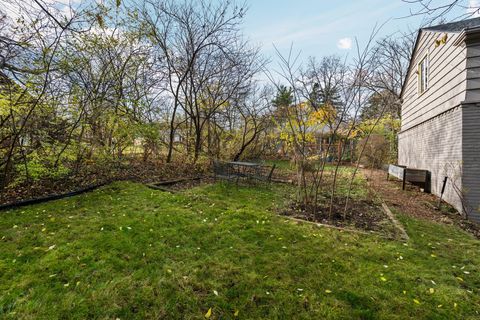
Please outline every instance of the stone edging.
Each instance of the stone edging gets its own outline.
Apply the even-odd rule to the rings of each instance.
[[[350,228],[347,228],[341,227],[325,224],[300,219],[286,216],[278,216],[281,218],[287,219],[296,222],[300,223],[313,225],[318,227],[322,227],[334,229],[342,231],[344,231],[362,234],[367,235],[378,235],[382,235],[378,233],[373,231],[372,232],[368,232]]]
[[[401,223],[397,220],[395,216],[390,209],[383,199],[380,196],[373,188],[369,180],[367,180],[367,184],[368,186],[379,200],[381,201],[381,206],[386,215],[387,215],[397,229],[398,230],[400,231],[401,235],[401,240],[405,241],[409,241],[409,237],[405,229]]]

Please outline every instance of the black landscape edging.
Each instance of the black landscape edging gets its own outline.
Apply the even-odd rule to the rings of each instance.
[[[31,205],[36,204],[52,201],[74,196],[88,192],[93,191],[101,187],[116,181],[116,180],[112,181],[109,181],[94,185],[85,188],[70,192],[62,194],[58,194],[37,198],[11,203],[0,205],[0,211]]]

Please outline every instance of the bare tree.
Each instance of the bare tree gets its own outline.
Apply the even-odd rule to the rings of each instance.
[[[219,53],[224,53],[226,57],[231,50],[236,49],[231,45],[237,45],[239,40],[239,27],[246,10],[245,6],[238,6],[230,1],[215,3],[205,1],[191,2],[170,1],[160,2],[147,1],[142,11],[143,27],[146,36],[154,45],[163,56],[158,60],[164,62],[167,79],[167,88],[172,100],[172,108],[169,123],[169,141],[167,157],[167,162],[171,162],[177,125],[176,117],[180,108],[186,112],[190,112],[197,108],[198,101],[195,99],[201,94],[208,94],[206,87],[209,79],[205,72],[213,72],[210,68],[212,63],[207,57],[218,59]],[[201,130],[203,125],[198,118],[193,122],[197,130]],[[197,150],[201,142],[197,135]],[[210,81],[209,86],[218,86],[220,81],[213,85]],[[217,69],[214,73],[227,71]],[[225,59],[232,59],[234,55],[231,55]],[[226,68],[225,63],[218,68]],[[198,82],[202,84],[202,88],[198,88]],[[210,67],[202,67],[208,63]]]
[[[246,97],[240,101],[238,106],[237,111],[242,121],[240,125],[241,134],[240,135],[240,142],[238,150],[234,153],[233,160],[238,161],[248,148],[256,142],[261,134],[268,128],[271,122],[270,115],[270,100],[269,102],[270,94],[269,89],[265,87],[261,89],[257,86],[254,86]]]
[[[401,0],[415,7],[410,10],[410,14],[413,16],[423,16],[427,17],[426,24],[429,24],[442,19],[448,14],[452,12],[455,12],[460,9],[463,13],[458,14],[457,19],[463,19],[470,18],[479,14],[480,12],[480,6],[471,1],[465,0],[452,0],[444,2],[437,1],[433,0]]]

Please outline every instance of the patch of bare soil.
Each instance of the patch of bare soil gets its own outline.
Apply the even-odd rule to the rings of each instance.
[[[351,227],[366,231],[385,231],[385,226],[390,223],[387,217],[379,206],[372,201],[362,200],[350,200],[349,204],[349,208],[345,213],[345,199],[339,198],[334,201],[331,214],[330,211],[330,204],[327,200],[324,204],[317,205],[316,209],[313,205],[306,206],[300,203],[292,203],[288,208],[281,212],[282,215],[298,219],[330,225],[338,227]]]
[[[98,166],[92,165],[81,169],[76,172],[72,171],[70,175],[61,178],[36,180],[10,186],[3,190],[0,195],[0,205],[38,198],[75,191],[94,185],[97,185],[114,181],[127,180],[144,183],[149,183],[181,177],[193,177],[204,173],[205,168],[183,162],[167,163],[160,161],[143,161],[135,159],[130,159],[117,163],[112,163],[107,166]]]
[[[158,186],[162,186],[164,190],[168,191],[177,192],[190,189],[195,187],[202,186],[214,183],[215,179],[207,177],[200,177],[202,178],[182,179],[174,181],[161,182],[156,184]]]
[[[436,209],[438,198],[434,195],[421,192],[419,188],[408,184],[405,191],[402,190],[402,182],[393,180],[387,181],[385,172],[381,170],[376,170],[364,169],[363,173],[369,181],[370,185],[388,205],[390,207],[414,217],[433,221],[446,224],[451,224],[456,225],[480,239],[480,225],[470,221],[465,218],[452,207],[446,203],[442,203],[442,210]]]

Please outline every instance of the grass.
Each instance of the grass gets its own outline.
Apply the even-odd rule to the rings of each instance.
[[[0,318],[11,319],[82,319],[89,318],[112,319],[203,319],[208,310],[212,308],[211,319],[408,319],[478,319],[480,310],[480,242],[457,228],[413,219],[398,213],[412,239],[407,243],[389,241],[374,235],[362,235],[289,222],[275,214],[276,208],[282,205],[289,190],[281,186],[247,188],[218,184],[196,188],[181,194],[171,194],[152,190],[138,184],[122,182],[76,197],[0,213]]]

